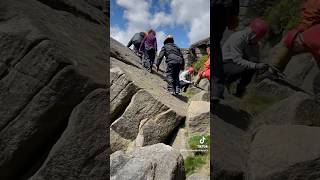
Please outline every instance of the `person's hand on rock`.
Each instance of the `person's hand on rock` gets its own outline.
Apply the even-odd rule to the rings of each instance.
[[[255,69],[260,70],[265,70],[269,68],[269,65],[264,63],[257,63],[255,67]]]

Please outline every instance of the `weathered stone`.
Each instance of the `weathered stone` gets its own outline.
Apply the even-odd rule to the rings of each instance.
[[[101,11],[82,0],[33,1],[27,0],[3,0],[0,4],[1,13],[0,38],[0,70],[0,135],[0,175],[1,179],[26,179],[33,175],[44,162],[47,154],[62,134],[67,124],[71,111],[92,91],[100,87],[104,87],[108,77],[109,61],[107,49],[107,39],[108,33],[105,28],[108,22],[106,17]],[[94,161],[87,158],[88,166]],[[79,169],[73,171],[69,169],[71,173],[77,174]],[[59,155],[67,160],[68,155]],[[93,167],[92,173],[99,169]],[[101,153],[97,158],[102,159]]]
[[[205,101],[209,102],[210,100],[210,93],[207,91],[201,91],[195,95],[191,98],[191,101]]]
[[[282,85],[278,83],[268,79],[265,79],[258,84],[256,88],[257,88],[256,90],[260,92],[258,93],[262,93],[266,96],[275,97],[275,96],[283,99],[288,97],[297,91],[287,86]]]
[[[210,180],[210,177],[202,176],[204,175],[199,174],[195,173],[197,174],[193,174],[189,176],[188,176],[186,180]]]
[[[187,151],[189,149],[187,143],[187,129],[185,128],[179,128],[176,133],[172,143],[171,146],[178,151],[180,151],[180,152],[184,159],[185,159],[192,154],[191,153]]]
[[[316,142],[320,135],[320,127],[312,127],[297,125],[284,125],[282,126],[262,126],[255,136],[250,148],[249,158],[247,163],[248,169],[246,177],[251,180],[279,179],[279,175],[286,173],[284,180],[289,179],[291,180],[291,175],[297,179],[305,179],[311,175],[319,175],[319,169],[313,167],[319,167],[319,163],[318,159],[320,158],[320,144]],[[303,174],[300,178],[297,177],[298,174]],[[314,178],[320,176],[314,176]]]
[[[107,149],[108,149],[106,138],[107,139],[106,127],[108,123],[108,119],[105,115],[109,106],[106,100],[108,98],[106,89],[97,89],[91,93],[77,106],[76,106],[72,112],[67,128],[52,149],[49,154],[45,162],[37,172],[31,179],[45,179],[49,177],[53,179],[63,179],[67,178],[74,179],[85,179],[89,178],[98,179],[105,179],[109,174],[108,170],[109,164],[108,158],[106,158]]]
[[[242,179],[244,174],[247,155],[245,151],[245,139],[244,137],[245,133],[243,130],[239,129],[232,125],[225,122],[215,115],[211,114],[211,124],[210,122],[211,127],[210,132],[211,130],[211,136],[213,140],[211,142],[211,151],[210,155],[212,171],[211,169],[211,179],[222,179],[235,180]]]
[[[110,56],[127,64],[142,68],[141,63],[141,59],[132,51],[128,48],[117,41],[110,37]]]
[[[202,89],[208,91],[210,91],[210,83],[208,79],[204,78],[205,79],[201,79],[198,86]]]
[[[148,92],[144,90],[140,90],[133,97],[131,102],[124,112],[121,117],[116,120],[111,126],[112,129],[124,138],[127,139],[134,140],[138,134],[139,130],[139,126],[141,121],[146,118],[151,118],[169,109],[163,104],[152,97]]]
[[[116,132],[111,128],[110,129],[110,142],[111,152],[120,151],[118,150],[123,150],[127,149],[127,148],[132,141],[130,140],[128,140],[122,137]]]
[[[121,115],[122,111],[124,111],[127,105],[129,104],[132,97],[138,90],[138,87],[131,81],[127,75],[122,72],[119,68],[112,68],[110,71],[111,75],[110,84],[111,85],[110,90],[110,117],[113,123],[113,121],[117,116]]]
[[[318,65],[314,65],[310,71],[309,72],[304,79],[304,80],[301,85],[301,88],[305,90],[307,92],[311,94],[314,94],[313,86],[314,80],[318,73],[320,73],[319,68],[319,66]]]
[[[47,146],[47,141],[51,142],[53,137],[57,136],[57,135],[65,125],[68,122],[66,121],[74,106],[76,106],[89,92],[98,87],[98,86],[85,77],[79,74],[72,66],[68,66],[56,75],[49,84],[45,87],[35,96],[18,116],[0,132],[0,158],[0,173],[5,177],[12,177],[18,173],[23,167],[29,165],[30,161],[38,155],[37,151],[41,150]]]
[[[201,135],[210,133],[210,103],[205,101],[191,101],[190,106],[189,104],[186,121],[189,136],[192,136],[196,134],[201,134]]]
[[[316,64],[314,60],[313,59],[311,54],[299,54],[301,55],[293,56],[288,65],[287,65],[285,70],[284,73],[290,81],[295,83],[296,86],[303,87],[301,86],[304,80],[309,73],[313,66],[316,66]]]
[[[258,115],[253,121],[252,129],[256,128],[264,124],[269,125],[301,125],[320,126],[320,108],[318,104],[313,100],[313,98],[306,94],[298,92],[274,105],[270,107],[263,112]]]
[[[142,121],[139,129],[139,133],[136,140],[136,145],[139,146],[143,146],[155,144],[160,143],[164,143],[167,138],[171,135],[174,130],[181,122],[183,118],[177,114],[172,110],[168,110],[159,114],[153,118],[147,118],[144,122]]]
[[[118,151],[112,154],[110,158],[110,174],[111,180],[147,180],[151,179],[164,180],[185,180],[185,174],[183,164],[183,158],[179,153],[169,146],[162,144],[155,144],[155,145],[138,148],[131,152],[125,153],[121,151]]]

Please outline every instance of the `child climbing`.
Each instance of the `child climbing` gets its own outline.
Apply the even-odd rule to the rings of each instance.
[[[272,67],[263,76],[272,78],[277,76],[284,71],[287,65],[290,61],[292,56],[303,53],[308,52],[312,53],[316,61],[320,66],[320,4],[320,0],[305,0],[301,15],[299,26],[294,29],[290,31],[286,34],[282,40],[281,46],[275,54],[271,61]],[[313,84],[314,93],[316,98],[316,101],[320,103],[320,72],[315,78]]]
[[[179,74],[181,69],[183,69],[184,65],[184,59],[179,47],[175,44],[174,43],[174,39],[172,35],[168,35],[164,41],[164,46],[162,47],[158,57],[156,66],[158,72],[163,57],[167,57],[165,61],[167,65],[166,74],[167,81],[168,85],[167,86],[167,90],[173,95],[178,95],[180,92]]]
[[[146,71],[147,71],[150,73],[152,73],[152,68],[155,58],[157,50],[157,45],[156,32],[152,29],[150,29],[147,34],[142,41],[139,50],[139,52],[143,53],[144,56],[143,65]]]
[[[192,81],[192,77],[194,73],[194,69],[191,67],[188,68],[180,74],[179,78],[180,82],[180,86],[184,93],[185,91],[186,93],[188,86],[189,88],[189,85],[193,83]]]

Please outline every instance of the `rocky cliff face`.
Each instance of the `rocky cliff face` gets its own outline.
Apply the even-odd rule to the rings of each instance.
[[[123,45],[111,38],[110,44],[111,54],[110,63],[111,61],[110,82],[111,86],[110,91],[111,98],[110,100],[111,112],[110,143],[112,152],[111,171],[112,179],[130,179],[134,176],[141,180],[150,178],[163,179],[186,179],[186,171],[184,161],[190,154],[181,152],[190,149],[187,142],[189,137],[196,134],[203,135],[209,135],[209,103],[204,101],[201,97],[195,101],[191,101],[187,96],[173,96],[166,91],[167,84],[162,73],[146,73],[141,64],[141,60],[131,51]],[[209,168],[207,172],[200,175],[209,177]],[[166,157],[162,157],[162,152],[166,152]],[[184,128],[180,128],[184,124],[189,124]],[[142,163],[136,166],[134,163],[138,163],[138,161]],[[197,106],[198,110],[194,109],[193,106]],[[186,131],[193,135],[188,135]],[[189,99],[192,103],[188,104]]]
[[[98,179],[103,179],[108,175],[107,171],[109,164],[104,155],[108,150],[106,139],[107,135],[105,128],[109,120],[106,115],[108,94],[106,87],[109,64],[108,58],[107,33],[108,18],[101,12],[102,5],[89,3],[83,0],[12,0],[8,1],[4,0],[0,2],[0,104],[0,179],[15,179],[33,177],[30,179],[46,179],[50,178],[59,179],[69,178],[74,179],[85,179],[91,177]]]

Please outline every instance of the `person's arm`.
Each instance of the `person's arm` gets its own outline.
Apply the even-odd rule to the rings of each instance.
[[[193,83],[186,78],[189,76],[187,71],[183,71],[180,75],[179,77],[180,81],[182,81],[188,83]]]
[[[242,43],[246,43],[240,40],[236,42],[232,44],[231,43],[230,51],[233,62],[247,69],[256,69],[256,67],[257,63],[251,62],[245,59],[243,59],[243,50],[240,48],[243,47]]]
[[[143,52],[142,51],[144,48],[144,44],[147,36],[145,36],[142,41],[139,48],[139,52]]]
[[[184,69],[185,63],[185,61],[182,53],[180,48],[177,50],[179,50],[181,58],[182,58],[182,65],[181,69]]]
[[[162,47],[157,60],[157,65],[156,63],[157,69],[159,67],[163,58],[165,54],[165,47],[164,46]]]
[[[132,39],[133,38],[131,38],[127,45],[127,46],[129,49],[132,44],[133,44]]]

